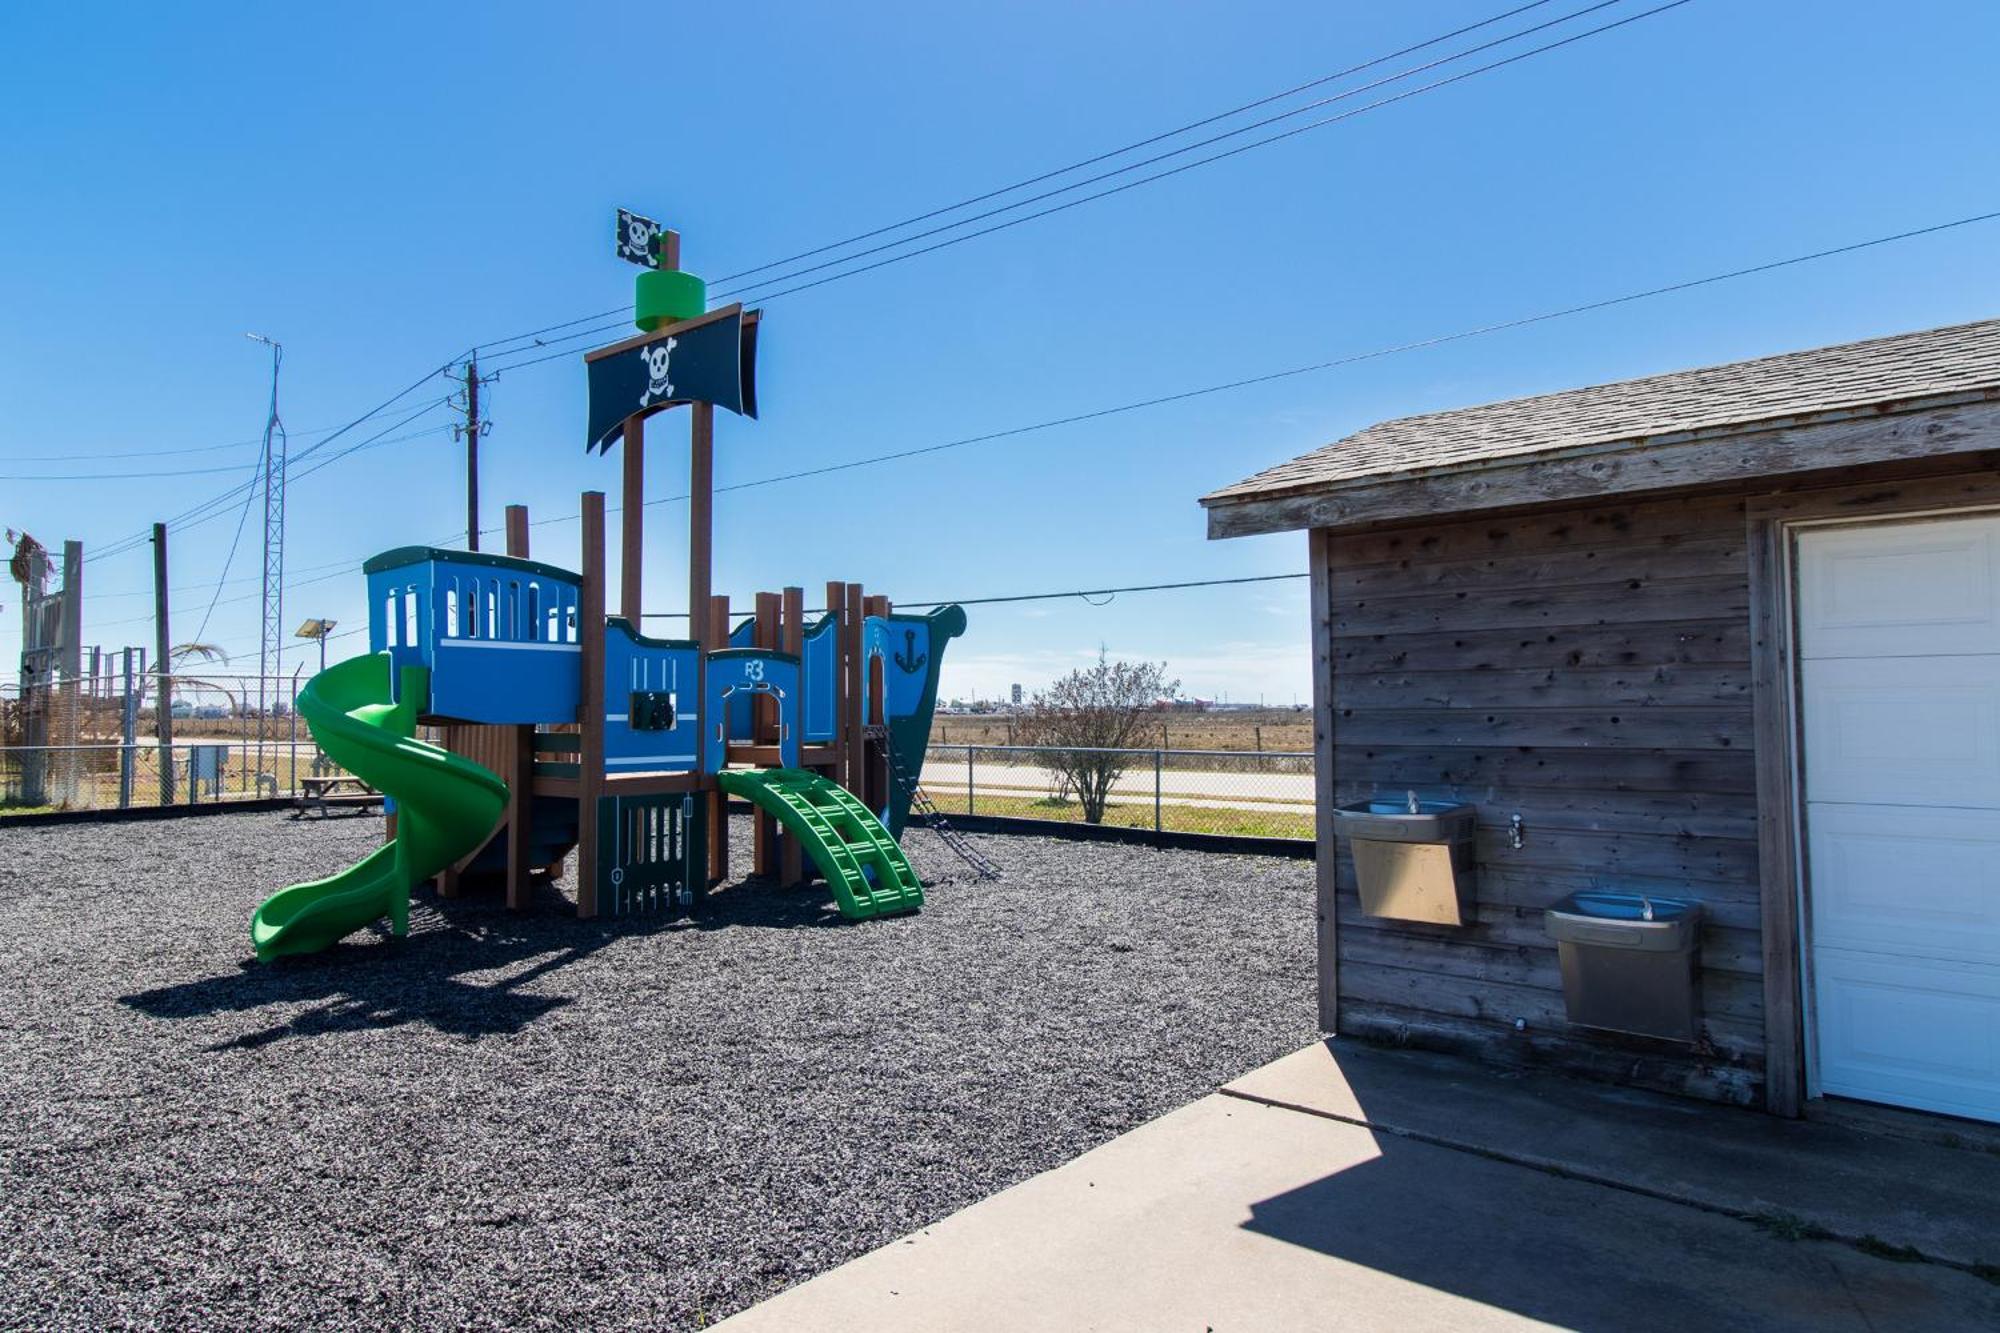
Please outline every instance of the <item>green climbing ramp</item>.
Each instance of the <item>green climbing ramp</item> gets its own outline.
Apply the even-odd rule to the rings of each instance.
[[[922,886],[898,844],[877,817],[849,792],[826,778],[796,769],[726,770],[717,776],[724,792],[742,798],[775,817],[821,870],[844,917],[857,920],[916,910],[923,904]]]

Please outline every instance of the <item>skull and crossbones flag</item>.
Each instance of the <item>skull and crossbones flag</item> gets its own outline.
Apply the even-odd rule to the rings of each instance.
[[[759,313],[733,306],[586,354],[589,400],[587,449],[603,452],[622,436],[625,422],[634,415],[647,415],[679,402],[707,402],[753,419],[757,414],[754,371]]]
[[[617,210],[616,254],[619,258],[650,268],[658,268],[657,238],[665,229],[661,223],[621,208]]]

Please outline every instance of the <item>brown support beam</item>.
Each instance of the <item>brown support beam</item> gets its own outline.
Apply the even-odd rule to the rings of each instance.
[[[845,646],[846,672],[846,752],[847,788],[858,798],[866,800],[865,734],[863,728],[866,668],[863,653],[864,592],[861,583],[850,583],[844,587],[842,636]]]
[[[826,608],[836,619],[832,657],[834,678],[833,698],[834,724],[831,746],[836,757],[830,776],[835,783],[846,787],[847,723],[847,704],[845,583],[830,580],[826,585]]]
[[[1765,1107],[1771,1114],[1792,1118],[1801,1116],[1804,1090],[1802,992],[1799,962],[1800,926],[1797,902],[1801,872],[1797,853],[1798,765],[1793,728],[1796,709],[1790,627],[1790,586],[1786,556],[1788,532],[1781,519],[1751,513],[1746,531],[1750,597],[1751,667],[1756,769],[1765,1037]]]
[[[703,616],[712,594],[713,504],[713,404],[697,402],[691,405],[689,593],[688,604],[692,636],[706,649],[721,648],[727,644],[708,641],[704,633]]]
[[[528,558],[530,554],[530,531],[528,506],[518,504],[512,504],[505,507],[505,537],[507,554],[520,558]]]
[[[732,614],[730,598],[725,594],[714,594],[708,599],[709,611],[707,626],[707,642],[710,651],[720,650],[728,647],[732,627]]]
[[[804,630],[804,595],[801,587],[787,586],[781,594],[781,618],[780,645],[782,650],[802,659]],[[781,841],[779,880],[781,887],[797,886],[804,879],[802,850],[796,838],[784,837]],[[804,729],[803,702],[801,698],[796,715],[797,725]],[[803,729],[800,735],[802,764],[804,749]]]
[[[598,847],[597,808],[603,785],[604,762],[605,494],[593,491],[582,496],[582,582],[579,611],[580,664],[581,678],[579,713],[581,740],[579,753],[577,875],[575,892],[578,918],[587,920],[597,914],[597,877],[599,857],[609,850]]]
[[[1335,755],[1332,533],[1326,528],[1311,529],[1308,542],[1310,635],[1313,709],[1316,866],[1316,936],[1319,1028],[1326,1033],[1338,1032],[1337,842],[1334,811],[1337,786]]]
[[[730,861],[728,839],[729,828],[724,794],[718,789],[713,791],[709,807],[709,878],[713,884],[729,879]],[[730,628],[730,601],[726,595],[712,595],[708,601],[706,641],[714,651],[727,647]],[[720,708],[714,717],[703,716],[703,724],[711,730],[727,727],[726,710]]]
[[[642,624],[643,535],[644,521],[644,416],[636,413],[625,421],[622,448],[623,469],[621,509],[621,591],[620,612],[637,630]]]

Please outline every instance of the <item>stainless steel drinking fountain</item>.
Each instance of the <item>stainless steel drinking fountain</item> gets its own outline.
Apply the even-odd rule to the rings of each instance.
[[[1698,947],[1703,908],[1697,901],[1640,894],[1580,891],[1545,911],[1545,927],[1558,946],[1568,1020],[1583,1026],[1680,1041],[1695,1041],[1699,1031]]]
[[[1419,801],[1412,792],[1402,800],[1374,799],[1335,808],[1337,828],[1347,836],[1354,861],[1363,911],[1371,916],[1460,926],[1472,920],[1476,886],[1475,807],[1467,804]]]

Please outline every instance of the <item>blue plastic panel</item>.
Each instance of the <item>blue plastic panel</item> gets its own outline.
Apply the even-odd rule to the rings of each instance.
[[[827,614],[804,635],[802,668],[803,682],[802,725],[805,742],[809,744],[829,743],[834,739],[837,724],[835,701],[837,678],[837,614]]]
[[[729,649],[710,654],[707,663],[704,713],[711,718],[723,718],[731,699],[760,693],[775,696],[779,702],[781,767],[798,767],[800,742],[799,711],[800,661],[788,654],[754,649]],[[703,733],[706,761],[703,767],[711,772],[725,767],[727,739],[723,725],[713,725]]]
[[[913,716],[921,706],[926,685],[930,650],[930,625],[927,618],[914,616],[885,618],[870,616],[863,621],[863,660],[883,658],[884,704],[888,720]]]
[[[369,573],[370,649],[390,652],[394,666],[423,665],[432,673],[428,714],[476,723],[513,724],[574,721],[580,692],[577,611],[579,592],[575,578],[538,566],[513,566],[491,557],[453,561],[447,553],[432,552],[425,558]]]
[[[604,740],[607,772],[685,771],[696,767],[703,711],[697,692],[698,647],[689,641],[649,639],[635,633],[624,619],[612,618],[607,625],[605,644],[605,701]],[[633,691],[665,692],[673,698],[674,726],[665,730],[634,731],[627,711]]]

